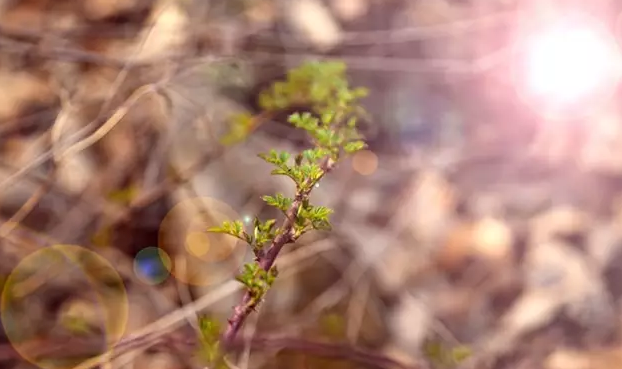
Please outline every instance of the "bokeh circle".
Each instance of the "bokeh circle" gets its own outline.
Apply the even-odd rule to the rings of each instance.
[[[378,156],[370,150],[362,150],[355,153],[352,158],[352,166],[355,171],[360,174],[366,176],[371,175],[376,172],[378,165]]]
[[[137,278],[143,283],[151,285],[157,285],[162,283],[167,280],[170,275],[170,271],[172,268],[172,261],[169,255],[161,248],[151,246],[140,250],[136,255],[134,261],[134,272]]]
[[[225,221],[241,221],[242,217],[229,205],[219,200],[208,197],[201,197],[183,200],[176,204],[165,217],[160,226],[158,241],[158,247],[173,256],[171,263],[165,264],[171,275],[179,281],[189,285],[198,286],[208,286],[217,284],[230,279],[238,272],[249,250],[248,245],[236,238],[226,234],[208,232],[208,228],[220,226]]]
[[[121,340],[125,332],[129,311],[128,297],[122,278],[108,260],[94,252],[83,247],[75,245],[58,244],[37,250],[20,261],[6,279],[0,301],[0,315],[7,338],[16,352],[27,361],[43,369],[69,369],[86,358],[82,357],[78,360],[58,360],[43,356],[34,345],[41,337],[37,329],[24,329],[32,324],[31,317],[21,311],[28,298],[41,298],[37,294],[45,289],[46,284],[56,278],[74,278],[71,269],[81,272],[93,291],[75,291],[75,297],[85,296],[90,292],[94,293],[95,300],[99,303],[99,309],[103,314],[103,327],[99,327],[105,337],[106,349],[110,349]],[[68,280],[72,284],[80,285],[79,281]],[[78,336],[84,332],[74,332]],[[63,334],[75,334],[68,331]]]

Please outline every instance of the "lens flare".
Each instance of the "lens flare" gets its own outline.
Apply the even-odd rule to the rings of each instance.
[[[249,250],[248,246],[232,236],[224,234],[207,232],[209,228],[219,226],[225,221],[244,220],[241,216],[228,205],[216,199],[205,197],[184,200],[175,205],[161,223],[158,242],[160,248],[176,254],[173,262],[164,264],[171,275],[181,282],[186,284],[198,286],[207,286],[219,283],[226,279],[232,278],[239,270]]]
[[[589,29],[567,29],[562,28],[552,30],[535,41],[528,53],[529,86],[535,94],[556,99],[560,103],[572,103],[592,92],[601,84],[612,76],[613,69],[612,60],[612,46],[608,45],[602,36]]]
[[[55,245],[35,251],[20,261],[7,278],[2,292],[0,304],[0,317],[4,326],[7,338],[17,353],[27,361],[43,369],[70,369],[78,363],[71,360],[51,360],[35,350],[33,345],[40,337],[33,317],[23,312],[22,304],[27,303],[29,296],[37,298],[45,295],[46,282],[57,278],[61,278],[72,268],[79,268],[90,285],[99,304],[103,316],[104,332],[109,349],[120,340],[125,332],[129,310],[127,294],[121,277],[110,263],[105,258],[90,250],[76,245]]]
[[[378,166],[378,158],[376,154],[371,151],[367,150],[363,150],[355,153],[352,159],[352,166],[355,171],[362,175],[367,176],[373,174],[376,170]]]
[[[164,282],[170,275],[169,271],[171,268],[171,259],[165,251],[157,247],[146,247],[137,253],[134,260],[134,271],[138,279],[144,283],[151,285],[156,285]]]
[[[555,22],[548,23],[545,27],[532,30],[520,42],[521,52],[519,78],[516,82],[522,96],[528,99],[528,103],[545,115],[558,117],[591,114],[612,96],[620,78],[620,55],[618,46],[612,34],[597,21],[582,17],[568,17]]]

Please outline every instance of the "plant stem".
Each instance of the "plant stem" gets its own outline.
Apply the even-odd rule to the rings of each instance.
[[[334,168],[336,162],[329,157],[325,157],[320,164],[322,171],[321,177],[316,180],[308,183],[305,190],[298,190],[293,202],[285,214],[286,218],[280,228],[281,232],[274,238],[266,252],[258,258],[258,262],[261,268],[267,272],[271,269],[275,262],[278,255],[284,246],[295,241],[294,230],[299,209],[308,197],[313,187],[323,176]],[[228,320],[228,325],[222,337],[225,344],[232,342],[235,338],[248,315],[252,313],[260,302],[260,300],[252,295],[250,291],[246,291],[240,303],[234,307],[234,311],[232,315]]]

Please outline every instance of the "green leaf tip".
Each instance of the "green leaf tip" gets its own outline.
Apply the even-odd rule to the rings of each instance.
[[[344,151],[349,154],[365,149],[367,146],[365,142],[360,140],[355,141],[346,143],[344,147]]]

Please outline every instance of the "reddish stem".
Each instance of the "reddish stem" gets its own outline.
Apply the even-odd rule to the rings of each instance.
[[[281,233],[275,237],[267,250],[258,260],[259,264],[264,271],[268,272],[272,267],[284,245],[295,241],[294,234],[294,227],[299,209],[303,202],[308,197],[313,185],[317,182],[327,173],[334,168],[335,162],[329,158],[325,158],[320,165],[322,169],[322,175],[316,180],[312,182],[308,180],[307,189],[298,192],[286,214],[286,218],[281,228]],[[247,317],[253,312],[259,303],[259,299],[253,297],[250,291],[246,291],[240,303],[234,307],[234,311],[232,315],[228,320],[228,325],[222,337],[225,344],[232,342],[235,338]]]

